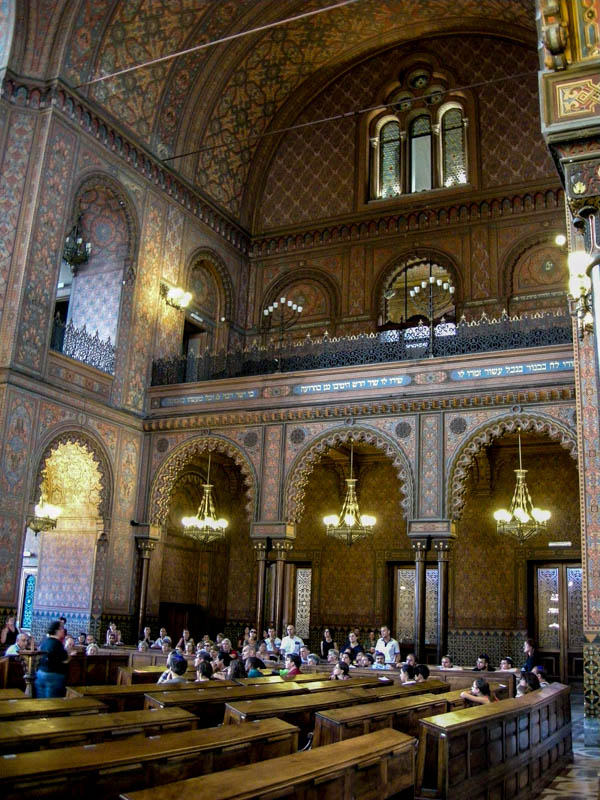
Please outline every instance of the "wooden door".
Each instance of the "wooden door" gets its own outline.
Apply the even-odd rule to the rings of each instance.
[[[536,644],[541,664],[547,671],[551,679],[565,683],[582,682],[583,670],[582,579],[582,571],[581,564],[564,562],[536,564],[534,572],[534,583]]]

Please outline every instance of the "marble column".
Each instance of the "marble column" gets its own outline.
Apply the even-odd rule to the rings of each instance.
[[[156,542],[147,538],[140,537],[136,537],[137,548],[140,554],[142,567],[140,591],[138,625],[138,634],[142,632],[145,624],[147,597],[149,567],[151,555],[155,548]]]

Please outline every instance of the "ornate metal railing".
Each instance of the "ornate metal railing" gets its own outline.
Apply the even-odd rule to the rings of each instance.
[[[521,317],[510,317],[505,313],[498,319],[488,318],[484,313],[478,321],[468,322],[463,319],[456,325],[447,323],[436,326],[432,338],[429,327],[423,325],[403,331],[390,331],[346,337],[332,338],[326,335],[316,340],[308,336],[301,342],[288,341],[271,343],[263,347],[257,345],[249,349],[227,350],[214,354],[207,351],[202,356],[176,357],[154,361],[153,366],[152,385],[164,385],[285,372],[352,366],[435,357],[447,357],[478,353],[571,343],[572,339],[571,317],[566,313],[547,312]]]
[[[98,331],[93,336],[88,332],[85,325],[81,328],[77,328],[71,323],[65,324],[56,316],[53,326],[51,344],[51,349],[76,360],[91,366],[108,374],[114,375],[115,369],[115,347],[109,339],[105,341],[100,339]]]

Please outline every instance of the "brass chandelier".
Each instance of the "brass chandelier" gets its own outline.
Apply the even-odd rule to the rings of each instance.
[[[212,493],[213,486],[210,482],[211,453],[209,451],[207,475],[206,481],[203,485],[203,497],[195,517],[182,517],[182,523],[185,535],[189,536],[203,544],[223,540],[229,522],[223,518],[217,518]]]
[[[326,527],[326,534],[334,538],[346,541],[349,546],[354,542],[365,537],[371,533],[376,522],[376,517],[360,513],[356,492],[357,479],[353,478],[353,443],[351,443],[350,466],[350,477],[345,479],[346,483],[346,494],[339,517],[335,514],[324,516],[323,521]]]
[[[516,477],[516,484],[512,500],[508,510],[500,509],[494,513],[498,533],[507,534],[516,538],[521,545],[531,537],[540,533],[546,529],[547,523],[551,515],[550,511],[534,507],[525,479],[527,471],[522,468],[521,440],[519,429],[518,438],[519,468],[514,470]]]
[[[34,515],[27,520],[27,526],[37,534],[42,531],[47,531],[55,529],[57,524],[57,519],[63,510],[59,507],[47,502],[43,491],[39,503],[34,506]]]

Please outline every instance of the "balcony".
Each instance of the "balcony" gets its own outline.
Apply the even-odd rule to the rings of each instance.
[[[100,338],[97,330],[94,336],[88,332],[85,325],[81,328],[77,328],[70,323],[65,324],[57,316],[54,320],[50,347],[53,350],[80,362],[93,367],[109,375],[115,375],[115,354],[116,350],[110,339],[105,341]]]
[[[318,339],[307,337],[304,341],[294,342],[282,339],[262,347],[257,345],[247,350],[228,350],[213,354],[207,351],[203,356],[177,357],[153,362],[152,386],[161,386],[282,373],[396,362],[415,361],[430,358],[447,358],[474,354],[567,344],[572,342],[572,321],[567,313],[548,312],[519,317],[509,317],[506,313],[497,319],[488,318],[484,313],[478,321],[468,322],[463,319],[456,325],[449,323],[438,324],[432,332],[425,324],[413,328],[346,337],[332,338],[326,335]]]

